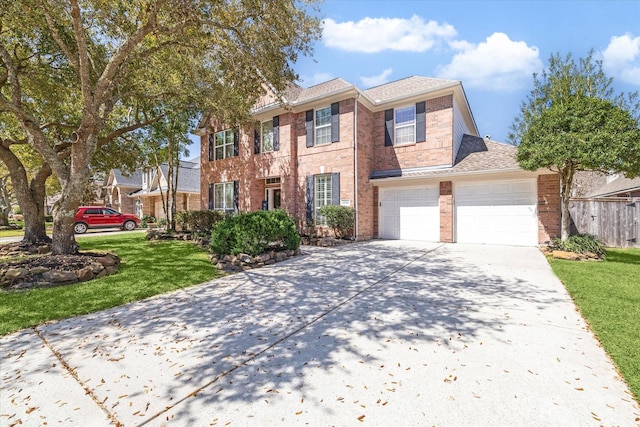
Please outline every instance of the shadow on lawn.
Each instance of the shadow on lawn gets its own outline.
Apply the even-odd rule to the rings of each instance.
[[[516,306],[521,301],[535,301],[542,310],[558,297],[525,281],[508,281],[477,271],[477,267],[462,258],[436,250],[404,249],[380,241],[332,249],[313,248],[312,253],[268,268],[230,276],[221,281],[160,296],[151,300],[38,328],[46,338],[63,356],[84,383],[95,386],[100,376],[119,379],[107,387],[93,388],[97,401],[109,400],[105,407],[123,423],[141,425],[154,420],[162,420],[171,413],[188,425],[192,412],[193,394],[214,413],[231,400],[249,404],[263,401],[270,390],[303,387],[307,375],[331,371],[346,355],[371,363],[377,362],[374,347],[384,350],[391,339],[415,346],[436,341],[455,346],[456,336],[470,342],[481,333],[502,340],[502,327],[515,321],[506,316],[505,297]],[[128,396],[121,405],[117,398],[126,392]],[[360,341],[356,344],[351,338],[354,332]],[[147,274],[157,274],[149,265]]]
[[[608,250],[606,257],[606,262],[614,262],[628,264],[636,265],[640,265],[640,248],[633,249],[622,249]]]

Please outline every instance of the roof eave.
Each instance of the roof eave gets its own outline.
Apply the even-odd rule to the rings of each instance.
[[[541,174],[545,172],[541,170],[533,171],[527,171],[518,167],[512,168],[490,169],[471,171],[456,171],[418,175],[408,175],[384,178],[370,178],[370,182],[374,185],[377,183],[383,183],[414,180],[427,179],[432,179],[456,177],[495,174],[507,174],[516,172],[532,176],[533,177]]]

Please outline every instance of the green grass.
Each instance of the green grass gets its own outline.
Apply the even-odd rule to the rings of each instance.
[[[615,362],[637,400],[640,400],[640,249],[608,249],[605,262],[579,262],[549,259],[552,269],[565,285],[578,307],[607,352]]]
[[[121,257],[120,269],[116,274],[87,282],[47,289],[35,289],[23,291],[0,292],[0,335],[48,321],[66,318],[102,310],[195,284],[204,282],[220,275],[208,259],[207,252],[190,243],[179,241],[147,241],[143,233],[95,237],[89,237],[78,240],[82,250],[114,252]]]
[[[10,224],[19,225],[22,229],[10,230],[0,230],[0,238],[24,236],[24,221],[10,221]],[[47,232],[50,233],[52,229],[53,225],[51,222],[46,222],[45,224]]]

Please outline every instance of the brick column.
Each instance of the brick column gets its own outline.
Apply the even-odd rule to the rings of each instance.
[[[540,245],[560,235],[561,208],[560,207],[560,182],[558,174],[547,174],[538,176],[537,181],[538,219],[538,238]]]
[[[446,181],[444,182],[440,182],[439,186],[440,194],[439,198],[440,214],[440,241],[443,242],[450,243],[454,241],[453,224],[454,219],[453,208],[452,181]]]

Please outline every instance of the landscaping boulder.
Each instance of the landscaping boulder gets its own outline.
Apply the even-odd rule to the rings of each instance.
[[[553,258],[557,259],[572,260],[577,260],[581,258],[580,255],[572,252],[554,250],[552,253]]]

